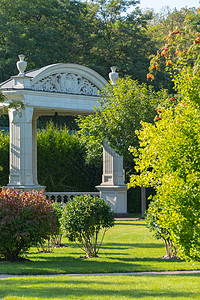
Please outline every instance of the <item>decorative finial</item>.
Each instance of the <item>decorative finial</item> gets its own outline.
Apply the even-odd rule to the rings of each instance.
[[[17,67],[19,71],[18,77],[19,76],[25,76],[25,73],[24,72],[27,66],[27,62],[25,60],[24,62],[25,55],[22,54],[18,55],[18,56],[20,60],[17,62]]]
[[[109,73],[109,79],[111,80],[111,84],[114,85],[116,85],[116,82],[118,78],[118,73],[114,71],[116,71],[116,66],[112,66],[111,69],[112,72]]]

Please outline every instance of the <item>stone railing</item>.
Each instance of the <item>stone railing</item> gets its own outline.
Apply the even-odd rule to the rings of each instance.
[[[76,196],[89,194],[90,195],[95,196],[99,196],[100,193],[98,192],[45,192],[44,195],[46,195],[48,200],[54,200],[56,202],[68,203],[71,199]]]

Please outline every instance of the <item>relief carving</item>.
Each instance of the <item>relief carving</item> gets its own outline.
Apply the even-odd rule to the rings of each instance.
[[[54,74],[44,78],[36,83],[33,87],[34,90],[51,92],[55,92],[66,93],[75,94],[90,95],[97,96],[98,92],[98,88],[87,79],[79,75],[68,73],[60,73],[58,74]]]

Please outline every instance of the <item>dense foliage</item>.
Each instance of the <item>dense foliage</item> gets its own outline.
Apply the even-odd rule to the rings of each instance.
[[[1,58],[0,63],[1,68],[0,81],[5,79],[12,75],[15,68],[16,60],[18,54],[23,53],[27,56],[28,68],[33,69],[56,62],[75,62],[75,58],[83,51],[85,45],[84,38],[84,32],[87,32],[86,23],[83,17],[87,15],[86,5],[81,2],[64,0],[63,1],[51,0],[22,1],[18,0],[0,0],[1,9],[0,14],[0,42],[1,46],[0,55]],[[78,61],[81,62],[81,56]]]
[[[58,229],[56,233],[49,235],[46,239],[41,241],[38,245],[38,247],[37,247],[40,252],[53,252],[54,248],[63,246],[61,243],[62,237],[64,233],[64,229],[62,225],[62,217],[65,206],[65,203],[55,202],[54,202],[50,205],[53,207],[55,215],[57,216],[58,222]]]
[[[87,258],[92,257],[96,257],[102,244],[105,233],[110,227],[114,226],[114,213],[109,206],[105,201],[98,197],[93,197],[90,195],[81,195],[73,198],[66,207],[66,208],[63,214],[63,225],[66,231],[66,235],[70,241],[75,241],[81,244],[81,246],[85,253]],[[98,238],[101,229],[103,231],[102,236],[100,242]]]
[[[50,236],[56,234],[58,231],[58,220],[50,201],[46,200],[46,197],[40,192],[36,191],[20,193],[18,190],[10,189],[4,190],[3,188],[0,194],[0,256],[11,261],[18,260],[31,246],[35,246]]]
[[[85,161],[85,148],[80,142],[78,135],[70,135],[67,129],[65,128],[60,129],[55,127],[51,122],[47,127],[47,129],[38,133],[37,141],[38,143],[38,180],[41,185],[45,185],[47,191],[93,191],[97,185],[101,182],[101,165],[99,168],[92,164],[88,165]]]
[[[196,260],[200,260],[200,177],[199,179],[200,167],[199,153],[200,145],[200,136],[199,132],[200,122],[200,104],[199,79],[200,69],[199,65],[200,41],[200,34],[198,31],[198,25],[200,20],[200,16],[197,14],[189,15],[185,19],[182,27],[170,31],[167,37],[166,43],[151,60],[150,69],[150,73],[146,76],[154,80],[154,75],[162,66],[162,61],[165,62],[166,70],[171,76],[177,96],[162,100],[162,104],[157,109],[158,114],[155,120],[155,124],[142,123],[142,129],[137,133],[140,141],[140,148],[137,150],[132,148],[131,150],[136,158],[136,169],[139,175],[132,175],[130,186],[134,186],[136,184],[155,187],[156,194],[153,198],[153,202],[148,213],[151,224],[151,229],[158,230],[162,228],[169,236],[173,243],[178,249],[179,256]]]
[[[9,136],[8,134],[4,134],[4,131],[0,131],[0,168],[0,186],[8,184],[9,174]]]
[[[87,149],[87,157],[88,161],[94,161],[98,156],[102,155],[102,146],[104,137],[108,141],[111,147],[119,154],[124,156],[125,166],[129,166],[129,169],[132,169],[132,158],[129,152],[129,146],[136,146],[138,143],[138,139],[135,131],[141,128],[140,121],[144,121],[153,122],[156,112],[156,108],[160,102],[160,99],[167,96],[167,91],[163,90],[155,92],[151,86],[149,88],[145,83],[140,84],[136,81],[128,78],[126,79],[119,79],[116,86],[108,85],[101,94],[101,99],[98,107],[95,108],[95,114],[90,116],[80,117],[79,123],[81,139]]]
[[[96,0],[90,1],[68,0],[37,0],[31,2],[27,0],[23,1],[17,0],[0,0],[0,83],[17,73],[16,62],[20,53],[25,54],[28,65],[28,70],[42,67],[53,63],[64,62],[76,63],[85,65],[95,70],[105,77],[107,77],[111,65],[117,65],[120,76],[129,75],[140,82],[146,82],[146,74],[149,62],[149,55],[156,52],[161,46],[163,39],[169,30],[173,31],[175,27],[182,23],[184,19],[188,17],[195,18],[197,13],[193,9],[171,10],[167,9],[158,15],[151,11],[141,12],[139,8],[139,1],[135,0]],[[164,70],[158,74],[159,79],[154,84],[157,90],[163,87],[171,89],[172,87],[169,76]]]
[[[181,101],[176,105],[175,103],[167,107],[163,106],[155,125],[147,123],[143,123],[143,128],[139,133],[140,147],[138,151],[134,151],[137,172],[140,172],[140,176],[132,175],[130,186],[132,186],[136,183],[139,185],[151,186],[155,188],[156,192],[156,196],[154,196],[154,201],[158,201],[162,209],[157,215],[159,224],[168,231],[172,240],[177,245],[180,257],[188,257],[196,260],[200,260],[200,192],[200,180],[199,176],[200,172],[200,162],[199,158],[200,140],[199,127],[200,129],[200,118],[199,107],[193,103]],[[168,101],[174,102],[175,97]]]
[[[164,7],[160,12],[156,14],[153,12],[152,19],[148,23],[147,29],[147,33],[150,38],[149,46],[152,50],[151,54],[161,53],[164,49],[167,49],[167,41],[166,37],[168,36],[169,32],[173,32],[178,27],[182,27],[183,23],[187,21],[187,22],[191,24],[193,20],[197,17],[197,10],[192,8],[188,9],[186,8],[170,10],[169,7]],[[156,76],[155,81],[151,82],[158,91],[163,86],[166,88],[172,93],[174,84],[170,75],[165,69],[166,62],[163,60],[161,63],[161,68],[153,66],[154,76],[156,72]],[[154,47],[156,47],[156,51],[152,51]],[[166,45],[162,46],[165,42],[166,40]]]
[[[150,53],[150,49],[140,46],[145,44],[149,38],[146,32],[146,25],[150,16],[147,14],[142,14],[140,10],[135,8],[138,1],[130,0],[119,0],[115,1],[111,0],[80,1],[72,0],[41,0],[31,1],[27,0],[23,1],[17,0],[0,0],[0,78],[0,82],[7,79],[17,71],[16,66],[16,61],[20,53],[25,54],[28,64],[28,69],[35,69],[52,63],[65,62],[83,64],[94,69],[104,76],[107,76],[111,64],[117,64],[123,73],[129,74],[142,81],[145,81],[145,71],[148,67],[148,56]]]
[[[161,239],[164,241],[166,252],[166,256],[165,254],[164,258],[177,258],[177,248],[176,246],[171,239],[169,231],[165,228],[161,227],[163,226],[159,224],[159,215],[164,212],[162,211],[163,209],[160,202],[158,201],[152,201],[149,206],[146,215],[145,219],[149,230],[153,232],[156,239]]]
[[[190,86],[190,82],[188,85],[188,80],[190,79],[194,80],[198,76],[199,68],[199,62],[200,36],[199,29],[200,19],[200,15],[197,11],[189,10],[183,19],[183,21],[180,27],[172,27],[169,31],[168,35],[165,39],[165,44],[161,46],[156,55],[151,55],[150,72],[147,76],[147,79],[154,79],[154,76],[157,80],[157,76],[162,69],[170,73],[172,81],[175,85],[175,91],[183,93],[183,83]],[[193,94],[193,101],[197,95],[196,93]]]

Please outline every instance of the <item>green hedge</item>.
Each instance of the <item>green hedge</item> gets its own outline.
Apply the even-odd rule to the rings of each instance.
[[[0,185],[3,186],[7,185],[9,181],[9,135],[4,133],[4,131],[0,131],[0,168]]]
[[[130,188],[127,192],[127,209],[128,213],[141,213],[141,188],[139,187],[135,187],[137,188]],[[150,203],[150,200],[148,199],[150,196],[155,194],[155,190],[152,188],[146,188],[147,207],[147,210]]]
[[[78,135],[70,135],[66,128],[60,130],[53,125],[53,123],[48,123],[47,130],[43,130],[37,135],[38,151],[38,181],[41,185],[45,185],[47,191],[93,191],[96,185],[101,182],[101,174],[102,170],[93,165],[87,165],[85,161],[86,151],[82,144],[80,142]]]

